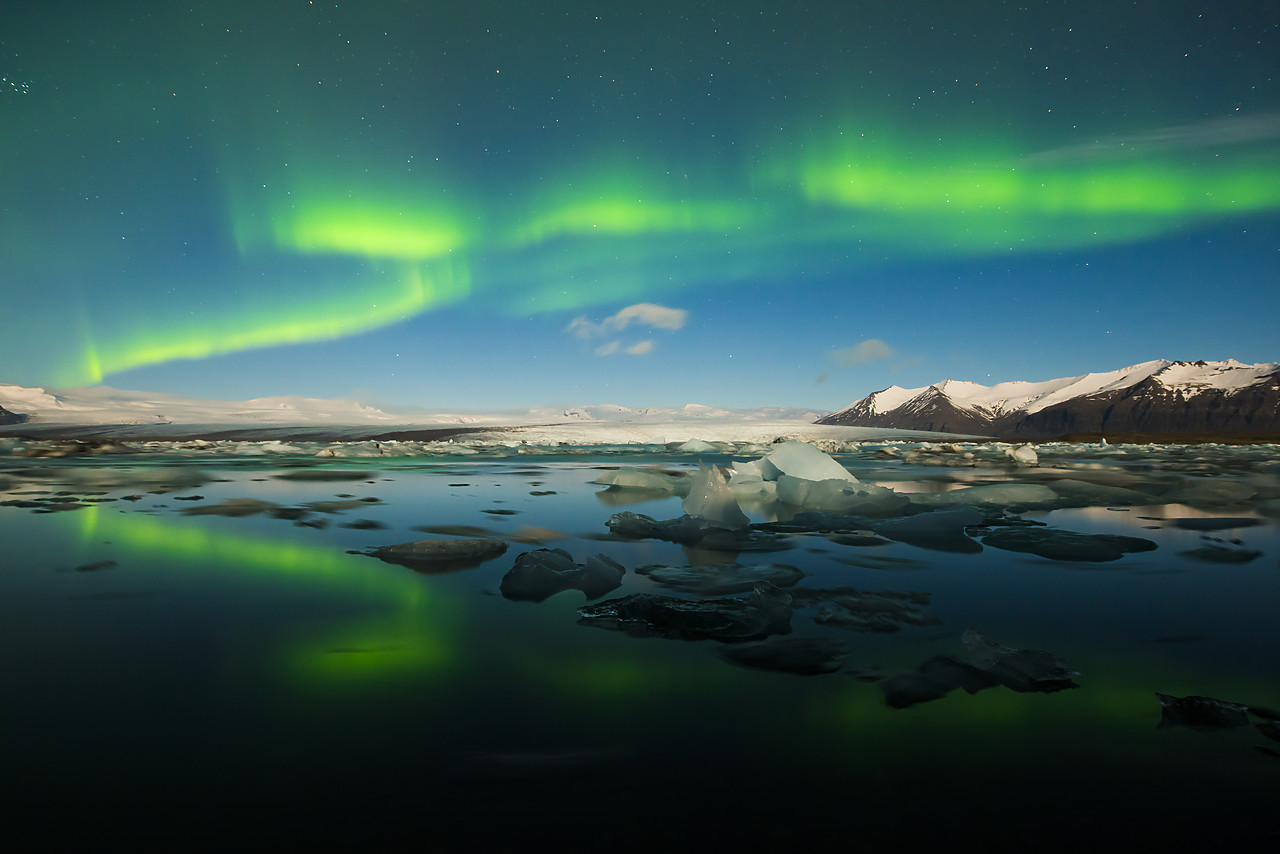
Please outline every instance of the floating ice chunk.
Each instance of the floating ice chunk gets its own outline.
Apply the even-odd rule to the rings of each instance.
[[[735,481],[730,480],[729,487],[733,494],[739,501],[746,500],[754,500],[766,502],[777,500],[777,483],[772,481],[757,480]]]
[[[216,515],[230,517],[241,517],[273,512],[280,509],[280,505],[273,502],[249,498],[230,498],[216,504],[202,505],[185,508],[181,511],[182,515],[192,516],[197,515]]]
[[[817,481],[810,481],[783,474],[777,481],[777,500],[794,506],[823,511],[870,516],[885,516],[898,515],[910,502],[909,498],[885,487],[862,485],[856,481],[834,478]]]
[[[1164,495],[1163,500],[1167,502],[1188,504],[1194,506],[1211,506],[1244,502],[1256,495],[1256,489],[1251,485],[1235,480],[1215,478],[1201,480],[1187,484]]]
[[[965,528],[982,524],[984,518],[982,512],[971,506],[961,506],[953,508],[914,515],[875,523],[872,530],[889,539],[928,549],[958,553],[976,553],[982,551],[982,546],[966,534]]]
[[[821,450],[805,442],[789,441],[782,443],[764,459],[780,473],[805,480],[818,481],[835,478],[856,482],[856,478],[838,462]],[[765,468],[765,479],[775,479],[769,477]]]
[[[1061,479],[1050,482],[1048,486],[1063,499],[1059,506],[1072,507],[1140,506],[1161,503],[1158,499],[1147,493],[1123,487],[1105,485],[1071,479]]]
[[[747,565],[732,563],[682,566],[647,565],[636,569],[635,573],[647,576],[655,582],[669,588],[711,596],[748,592],[758,583],[765,581],[781,587],[794,586],[805,574],[794,566],[783,564]]]
[[[972,628],[967,628],[962,637],[962,641],[969,653],[973,665],[995,676],[1004,685],[1016,691],[1025,692],[1053,692],[1078,686],[1072,679],[1080,673],[1069,668],[1065,661],[1054,653],[1043,650],[1030,650],[1009,648],[991,641]]]
[[[658,491],[674,494],[686,494],[690,487],[690,479],[685,477],[647,468],[625,467],[601,472],[592,483],[618,488],[639,489]]]
[[[662,637],[672,639],[695,640],[707,639],[736,640],[754,639],[789,632],[793,597],[771,584],[761,582],[747,596],[697,600],[641,593],[580,607],[578,624],[617,630],[634,637]]]
[[[1038,484],[998,483],[963,488],[937,493],[913,494],[910,499],[916,503],[940,506],[967,504],[977,507],[1008,508],[1054,508],[1062,504],[1058,494],[1048,487]]]
[[[1200,561],[1214,563],[1241,564],[1250,562],[1262,555],[1261,551],[1238,547],[1232,547],[1211,543],[1207,543],[1197,548],[1181,552],[1182,555]]]
[[[682,452],[699,454],[706,453],[717,453],[720,449],[713,445],[705,441],[698,439],[691,439],[678,446],[677,450]]]
[[[731,464],[729,483],[733,485],[740,483],[766,480],[762,466],[764,459],[759,459],[751,462],[736,461]]]
[[[1025,444],[1015,448],[1011,447],[1005,451],[1006,455],[1019,465],[1033,466],[1038,464],[1039,460],[1038,455],[1033,446],[1029,444]]]
[[[996,677],[971,665],[963,663],[950,656],[935,656],[920,666],[915,673],[895,675],[880,682],[880,687],[889,706],[899,709],[941,698],[954,689],[963,688],[969,695],[1000,684]]]
[[[563,590],[579,589],[591,600],[620,587],[625,568],[607,556],[595,555],[582,565],[576,564],[568,552],[561,549],[540,549],[522,554],[517,558],[514,567],[501,579],[500,590],[505,599],[540,602]]]
[[[686,514],[711,526],[732,530],[742,530],[749,526],[749,520],[739,507],[732,491],[718,467],[701,464],[699,471],[693,478],[688,495],[681,504]]]
[[[1262,521],[1255,517],[1172,517],[1165,520],[1178,528],[1197,531],[1215,531],[1258,526]]]
[[[1249,723],[1247,715],[1248,706],[1200,696],[1175,697],[1157,692],[1156,696],[1161,704],[1162,716],[1158,727],[1183,726],[1206,729],[1232,728],[1245,726]]]
[[[1258,512],[1271,517],[1280,517],[1280,498],[1266,500],[1258,503],[1257,508]]]
[[[898,632],[904,625],[925,626],[939,625],[942,620],[920,610],[931,602],[928,592],[895,590],[863,591],[848,586],[828,589],[798,588],[792,592],[797,607],[813,604],[817,604],[817,613],[814,618],[817,623],[859,632]]]
[[[363,553],[386,562],[408,567],[420,572],[441,572],[474,567],[505,552],[508,546],[504,541],[487,538],[463,539],[426,539],[371,549]]]
[[[829,638],[791,638],[787,639],[772,639],[727,645],[719,650],[719,654],[728,661],[745,667],[806,675],[819,675],[839,671],[849,650],[848,645],[838,640]]]
[[[1093,562],[1104,562],[1117,560],[1127,553],[1149,551],[1157,548],[1156,543],[1147,539],[1120,535],[1100,534],[1085,534],[1064,530],[1045,528],[1012,527],[996,529],[982,538],[985,545],[1005,550],[1029,553],[1053,560]]]

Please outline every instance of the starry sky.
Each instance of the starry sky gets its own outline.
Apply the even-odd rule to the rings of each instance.
[[[946,378],[991,382],[1077,375],[1160,358],[1280,361],[1280,10],[1257,0],[769,2],[743,0],[625,3],[367,0],[362,2],[88,2],[5,3],[0,20],[0,382],[57,387],[100,385],[227,399],[292,394],[454,409],[594,403],[838,408],[886,385],[919,386]]]

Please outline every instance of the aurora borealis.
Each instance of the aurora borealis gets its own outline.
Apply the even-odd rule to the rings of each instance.
[[[372,403],[483,408],[556,403],[839,407],[887,384],[920,385],[949,376],[989,382],[1081,374],[1156,358],[1273,361],[1280,310],[1271,295],[1280,275],[1280,16],[1266,4],[1247,2],[810,3],[802,7],[754,2],[471,2],[231,3],[32,4],[0,12],[0,182],[0,381],[32,386],[97,384],[233,399],[279,394],[361,397]],[[607,320],[639,304],[678,313],[681,324],[646,324],[644,310],[611,327]]]

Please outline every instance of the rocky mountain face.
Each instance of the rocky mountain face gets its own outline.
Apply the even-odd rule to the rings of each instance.
[[[1220,362],[1172,362],[1161,360],[1115,371],[1037,383],[1006,383],[991,387],[949,380],[921,389],[908,390],[894,387],[877,392],[843,410],[821,418],[817,423],[937,431],[1012,438],[1047,439],[1075,433],[1280,434],[1280,364],[1245,365],[1231,360]]]
[[[24,423],[29,417],[24,414],[17,414],[0,407],[0,425],[6,425]]]

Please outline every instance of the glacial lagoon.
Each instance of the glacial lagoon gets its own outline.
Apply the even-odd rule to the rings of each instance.
[[[1012,458],[1006,445],[869,443],[830,448],[833,459],[885,499],[842,524],[839,511],[786,504],[767,491],[738,493],[750,527],[727,533],[678,525],[700,467],[742,465],[772,452],[768,446],[546,448],[198,443],[101,448],[7,440],[0,455],[0,594],[4,647],[4,825],[49,844],[162,844],[168,847],[402,846],[420,850],[539,849],[675,850],[885,844],[912,849],[972,840],[988,850],[1280,840],[1280,741],[1280,454],[1274,446],[1038,445],[1035,466]],[[658,524],[659,539],[625,523],[646,517]],[[1004,483],[1035,490],[968,491]]]

